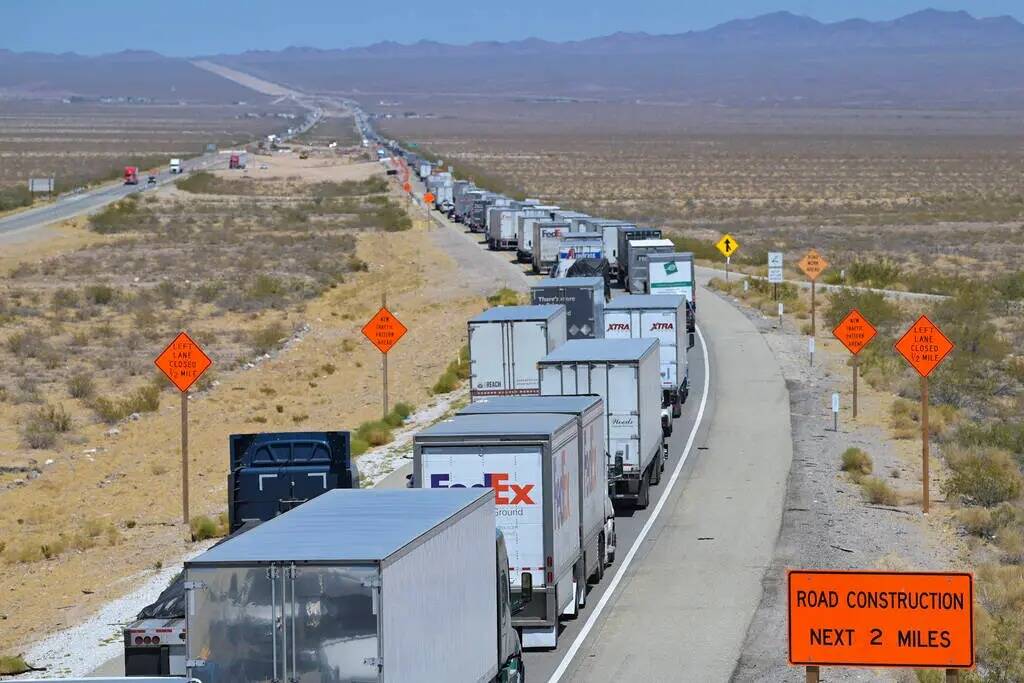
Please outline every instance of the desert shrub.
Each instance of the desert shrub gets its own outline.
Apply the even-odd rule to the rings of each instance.
[[[367,441],[357,436],[353,436],[350,442],[350,446],[353,456],[363,455],[370,447]]]
[[[1003,561],[1009,564],[1020,565],[1024,560],[1024,535],[1019,527],[1014,526],[1012,527],[1004,527],[997,530],[995,536],[996,544],[1000,551]]]
[[[398,402],[383,420],[389,427],[396,428],[402,425],[409,415],[413,412],[414,408],[411,404],[404,402]]]
[[[375,420],[362,423],[356,430],[356,436],[367,443],[369,446],[374,447],[389,443],[392,439],[391,426],[384,420]]]
[[[985,679],[986,683],[1016,683],[1024,680],[1024,649],[1020,646],[1024,638],[1024,621],[1019,614],[1008,612],[996,615],[986,626],[986,636],[979,654],[986,672]]]
[[[492,306],[514,306],[523,304],[523,296],[518,292],[507,287],[503,287],[493,294],[487,297],[487,302]]]
[[[873,463],[869,454],[859,448],[851,447],[845,450],[841,456],[841,467],[842,471],[848,472],[854,479],[858,479],[863,476],[871,474],[873,467]]]
[[[25,661],[22,656],[18,655],[12,656],[3,654],[0,658],[0,675],[14,675],[28,672],[32,670],[30,666]]]
[[[275,321],[264,326],[252,332],[250,341],[253,351],[258,355],[266,354],[280,347],[287,339],[289,335],[283,324],[279,321]]]
[[[138,195],[133,194],[109,205],[89,218],[90,227],[95,232],[102,234],[111,234],[152,228],[157,222],[153,213],[142,206],[138,200]]]
[[[326,375],[330,375],[334,374],[337,370],[337,366],[332,363],[326,363],[321,366],[320,370],[326,374]]]
[[[92,398],[95,394],[95,384],[90,374],[86,372],[76,372],[68,378],[67,383],[68,394],[73,398],[80,399],[85,399]]]
[[[155,412],[159,407],[160,401],[160,388],[154,385],[147,385],[137,389],[121,400],[117,400],[104,397],[97,397],[91,402],[90,407],[102,421],[113,424],[135,413]]]
[[[27,447],[34,449],[50,448],[55,445],[58,435],[67,432],[71,429],[71,418],[62,405],[55,405],[46,404],[30,411],[27,416],[22,426],[22,439]]]
[[[963,446],[976,448],[993,447],[1009,451],[1018,454],[1024,454],[1024,422],[999,421],[987,424],[980,424],[971,422],[960,425],[955,435],[955,440]]]
[[[452,371],[445,371],[439,378],[432,387],[431,390],[433,394],[443,394],[453,392],[460,384],[458,377]]]
[[[882,339],[876,339],[871,342],[871,346],[878,346],[895,328],[900,319],[900,308],[886,299],[882,294],[843,288],[829,293],[828,305],[824,308],[824,319],[830,328],[835,327],[854,307],[879,330]]]
[[[204,515],[195,516],[190,521],[190,526],[191,538],[193,542],[201,541],[213,538],[218,538],[227,535],[227,522],[226,515],[222,514],[216,520],[208,516]]]
[[[961,527],[970,534],[982,537],[991,537],[996,530],[996,527],[991,510],[983,507],[966,507],[957,511],[957,519]]]
[[[74,308],[79,303],[79,296],[74,290],[67,288],[59,288],[52,293],[51,302],[53,308],[58,311],[69,308]]]
[[[862,490],[862,495],[866,501],[873,504],[893,506],[897,505],[899,501],[897,493],[882,479],[872,476],[862,477],[859,482]]]
[[[1009,454],[1001,450],[992,448],[973,451],[952,448],[947,450],[946,459],[953,474],[942,484],[942,489],[947,498],[953,498],[987,507],[991,507],[1003,502],[1017,499],[1021,494],[1022,477],[1018,467]]]
[[[18,208],[31,206],[33,202],[32,194],[28,189],[25,183],[6,187],[0,188],[0,211],[9,211]],[[0,673],[7,673],[1,670]]]
[[[106,305],[111,303],[114,299],[117,291],[110,285],[102,284],[87,285],[84,289],[84,296],[87,301],[97,305]]]
[[[898,266],[890,260],[884,258],[877,261],[856,260],[845,269],[847,277],[852,283],[862,286],[877,288],[887,288],[900,279],[901,272]]]

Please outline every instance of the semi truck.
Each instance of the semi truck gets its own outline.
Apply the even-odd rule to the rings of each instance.
[[[183,170],[182,167],[182,163],[180,158],[171,158],[169,166],[169,171],[172,175],[181,174]]]
[[[620,285],[624,288],[626,288],[629,263],[628,246],[630,240],[655,239],[660,239],[662,235],[661,229],[635,227],[636,228],[622,228],[617,231],[618,248],[617,252],[618,270],[617,275]]]
[[[535,305],[563,305],[566,310],[567,339],[601,338],[604,334],[605,286],[604,279],[599,277],[574,277],[572,278],[551,278],[545,279],[531,286],[531,302]]]
[[[571,266],[579,259],[599,259],[604,258],[603,247],[603,238],[600,233],[592,232],[571,232],[560,237],[557,267],[552,269],[552,277],[564,277]]]
[[[533,236],[531,248],[532,269],[535,274],[546,273],[558,262],[559,247],[562,237],[569,233],[570,225],[568,221],[557,220],[547,221],[541,220],[533,224]]]
[[[123,179],[123,185],[137,185],[139,182],[139,171],[137,166],[127,166],[124,168]]]
[[[551,220],[559,207],[552,205],[536,205],[526,209],[517,216],[517,237],[516,241],[517,255],[517,261],[521,263],[531,263],[534,231],[534,222]]]
[[[648,267],[649,287],[651,294],[672,294],[685,296],[689,310],[687,318],[687,332],[691,334],[695,333],[696,301],[696,288],[693,252],[679,252],[677,253],[657,253],[648,255]]]
[[[631,503],[638,508],[646,508],[650,500],[650,486],[659,484],[664,466],[658,341],[658,339],[601,339],[568,341],[539,362],[541,396],[595,394],[604,400],[609,491],[613,501]]]
[[[236,535],[248,530],[330,490],[341,488],[360,488],[359,475],[351,455],[349,432],[341,431],[323,432],[288,432],[230,435],[229,440],[228,509],[229,534]],[[185,675],[185,625],[184,578],[180,574],[155,602],[142,609],[135,621],[123,629],[125,675]]]
[[[606,338],[653,338],[659,341],[660,372],[662,391],[662,407],[671,407],[673,419],[679,417],[689,391],[688,362],[688,349],[693,346],[693,335],[686,331],[687,326],[688,308],[686,298],[680,295],[620,295],[607,304],[604,317]]]
[[[512,306],[491,308],[468,320],[468,340],[470,363],[470,397],[473,401],[485,396],[514,395],[538,395],[539,391],[536,362],[566,341],[567,330],[565,307],[560,305]]]
[[[575,417],[579,444],[580,522],[580,539],[586,578],[596,583],[603,578],[605,568],[613,563],[616,543],[615,514],[611,500],[607,494],[607,465],[605,449],[603,400],[597,396],[548,396],[544,397],[494,397],[471,403],[459,410],[459,415],[536,414],[563,414]]]
[[[618,257],[619,241],[618,237],[620,229],[636,229],[635,225],[627,222],[609,219],[589,218],[583,221],[583,230],[602,233],[604,245],[604,257],[608,260],[610,273],[613,278],[618,278]]]
[[[245,152],[232,152],[229,157],[229,169],[245,169],[247,160]]]
[[[517,219],[523,210],[521,202],[511,202],[505,206],[493,206],[488,209],[487,234],[488,247],[493,250],[504,250],[515,249],[517,244]]]
[[[187,676],[209,683],[234,683],[241,681],[523,681],[521,644],[514,629],[508,563],[495,528],[495,492],[480,490],[335,490],[185,562],[188,603]],[[521,591],[515,596],[521,601],[531,596]]]
[[[674,245],[669,239],[648,239],[634,240],[630,239],[627,246],[628,272],[626,278],[626,290],[631,293],[638,294],[644,294],[649,293],[649,268],[648,257],[653,254],[664,253],[671,253],[674,249]]]
[[[507,542],[512,600],[517,602],[525,591],[532,591],[532,599],[511,621],[519,631],[524,648],[556,648],[560,616],[575,616],[586,591],[584,564],[580,542],[579,446],[577,420],[569,414],[523,414],[458,415],[427,428],[414,436],[413,484],[421,488],[493,488],[495,523]],[[449,557],[445,561],[456,567],[464,559],[460,553],[455,561]],[[481,680],[464,677],[445,679],[420,678],[416,680]]]

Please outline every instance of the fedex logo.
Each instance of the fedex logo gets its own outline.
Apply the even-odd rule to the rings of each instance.
[[[654,322],[651,327],[651,331],[664,330],[674,330],[674,325],[670,322]]]
[[[470,488],[493,488],[495,492],[495,501],[497,505],[532,505],[536,502],[530,496],[535,484],[528,484],[522,485],[508,482],[509,473],[483,473],[483,484],[472,484]],[[466,488],[466,484],[450,483],[451,473],[430,474],[430,488]]]
[[[630,323],[613,322],[608,324],[607,331],[630,331]]]

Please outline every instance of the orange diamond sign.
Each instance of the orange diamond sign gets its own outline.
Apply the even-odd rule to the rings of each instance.
[[[381,308],[366,324],[362,329],[363,334],[383,353],[387,354],[391,349],[402,337],[407,332],[407,328],[386,308]]]
[[[408,182],[404,182],[403,185],[403,190],[407,192],[411,192],[412,191],[412,187],[410,183]]]
[[[435,198],[434,194],[430,192],[428,192],[424,194],[423,199],[425,203],[430,204],[434,202]]]
[[[955,346],[928,317],[922,315],[895,345],[895,349],[912,365],[922,377],[927,377],[943,360]]]
[[[154,361],[156,366],[162,371],[181,392],[187,391],[212,364],[211,360],[187,333],[181,332]]]
[[[854,355],[858,354],[877,334],[877,329],[863,317],[858,310],[854,309],[837,325],[832,334]]]
[[[815,250],[811,248],[798,263],[798,265],[804,273],[811,281],[815,281],[818,277],[828,266],[828,262]]]

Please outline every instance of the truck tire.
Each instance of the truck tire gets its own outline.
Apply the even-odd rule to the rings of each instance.
[[[595,579],[595,583],[599,583],[603,580],[606,558],[606,545],[604,532],[603,531],[599,534],[598,545],[598,559],[597,568],[594,575]]]
[[[641,479],[636,500],[635,507],[638,509],[645,509],[648,507],[650,498],[650,484],[651,468],[649,467],[645,472]]]
[[[672,406],[672,417],[677,418],[681,417],[682,411],[682,403],[685,399],[683,398],[682,394],[677,394]]]
[[[662,473],[664,459],[663,454],[663,449],[660,447],[655,459],[650,466],[650,485],[659,485],[661,480],[661,471]]]

